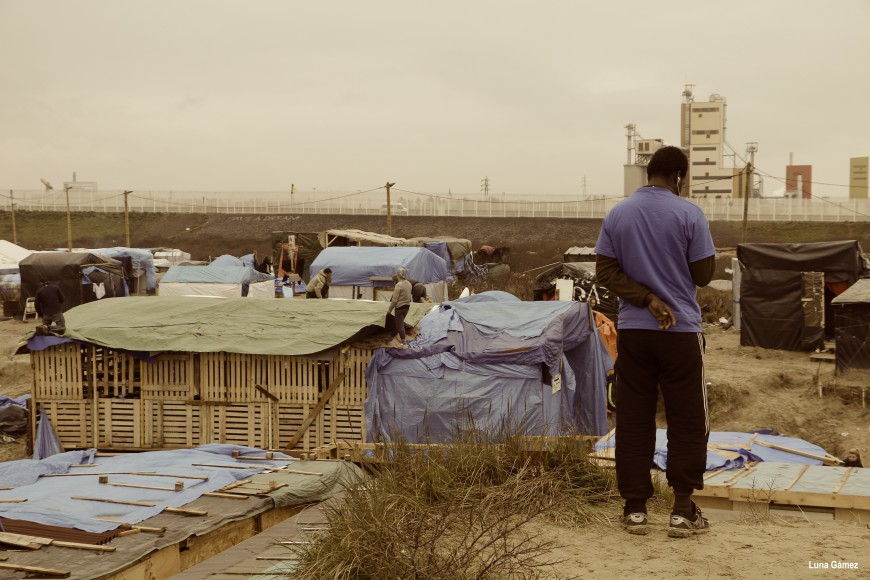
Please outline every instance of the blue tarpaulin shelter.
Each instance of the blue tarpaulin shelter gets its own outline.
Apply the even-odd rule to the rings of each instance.
[[[223,266],[211,264],[207,266],[172,266],[164,275],[161,281],[160,294],[164,296],[193,295],[211,295],[227,297],[247,296],[249,286],[260,283],[267,288],[264,297],[274,297],[274,288],[271,282],[275,277],[257,271],[252,268],[243,266]]]
[[[612,368],[612,361],[604,348],[586,305],[578,302],[517,302],[494,296],[495,300],[471,302],[455,301],[444,303],[421,320],[417,337],[408,350],[384,349],[376,351],[366,371],[369,393],[364,406],[368,441],[393,440],[398,435],[412,442],[444,440],[455,434],[457,428],[472,422],[476,428],[500,428],[509,423],[513,431],[533,435],[581,434],[600,435],[607,432],[605,389],[607,371]],[[560,377],[561,389],[554,392],[552,377]]]
[[[399,267],[404,267],[409,278],[426,285],[429,297],[436,303],[446,299],[446,282],[448,278],[448,269],[446,261],[425,248],[417,247],[364,247],[349,246],[324,248],[310,266],[311,278],[327,267],[332,269],[332,278],[329,294],[330,298],[341,297],[346,298],[389,299],[388,295],[376,296],[372,290],[373,284],[371,277],[391,278]],[[392,282],[387,282],[384,286],[392,290]]]
[[[90,250],[95,253],[101,255],[118,260],[128,257],[131,259],[131,265],[134,271],[138,272],[142,272],[145,278],[145,289],[149,291],[154,291],[157,286],[157,275],[153,255],[150,250],[121,247],[114,247],[112,248],[106,248]]]

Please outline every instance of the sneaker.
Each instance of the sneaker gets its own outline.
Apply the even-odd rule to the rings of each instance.
[[[648,533],[648,523],[647,514],[642,512],[637,512],[624,515],[620,518],[620,522],[625,530],[630,534],[645,535]]]
[[[686,538],[692,535],[709,532],[710,526],[708,521],[702,514],[700,510],[693,504],[695,515],[694,519],[676,514],[671,514],[668,530],[668,536],[675,538]]]

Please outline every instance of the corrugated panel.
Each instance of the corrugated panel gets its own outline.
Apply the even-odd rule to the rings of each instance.
[[[101,533],[94,533],[65,527],[47,525],[21,520],[8,519],[0,517],[0,522],[6,532],[48,538],[55,540],[98,545],[110,542],[124,528],[120,528]]]

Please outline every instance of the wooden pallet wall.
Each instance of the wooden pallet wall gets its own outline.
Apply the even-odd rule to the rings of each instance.
[[[126,352],[98,346],[67,343],[32,353],[34,403],[45,409],[64,447],[98,447],[108,449],[149,449],[191,447],[207,443],[230,443],[269,449],[283,449],[296,437],[294,449],[306,451],[336,442],[363,442],[365,430],[363,406],[368,390],[364,375],[371,351],[344,347],[330,360],[318,360],[301,357],[223,353],[163,353],[150,363]],[[334,382],[336,387],[327,400],[323,395]],[[316,417],[308,417],[320,406]],[[300,435],[301,426],[310,423]]]

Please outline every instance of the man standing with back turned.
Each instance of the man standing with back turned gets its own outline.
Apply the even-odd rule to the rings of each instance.
[[[715,250],[707,222],[700,208],[678,195],[688,170],[687,156],[677,147],[663,147],[653,155],[647,168],[648,184],[617,205],[605,217],[596,247],[598,282],[620,296],[617,342],[616,445],[616,468],[619,491],[626,503],[621,523],[632,534],[647,534],[647,501],[654,493],[650,474],[655,446],[655,417],[659,388],[663,395],[667,424],[667,479],[675,498],[667,534],[672,537],[685,537],[709,531],[709,524],[691,499],[693,490],[703,488],[709,425],[703,361],[704,346],[700,309],[696,297],[696,286],[707,286],[715,271]]]

